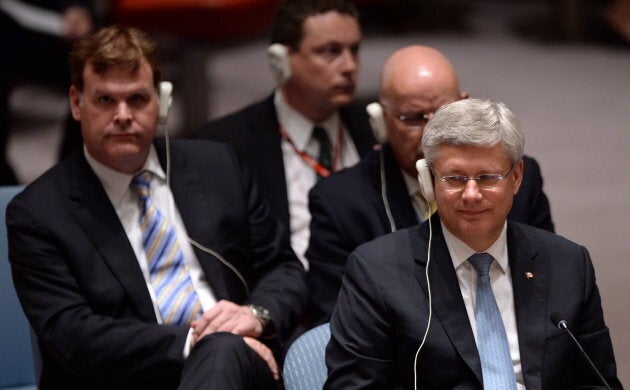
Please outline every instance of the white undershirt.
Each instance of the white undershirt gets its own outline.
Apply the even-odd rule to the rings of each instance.
[[[147,260],[142,241],[142,233],[139,220],[140,210],[137,196],[129,188],[133,175],[121,173],[103,165],[94,159],[84,146],[84,153],[87,161],[101,182],[117,214],[132,247],[144,277],[147,288],[150,294],[158,323],[162,324],[163,320],[156,302],[156,297],[150,279]],[[166,182],[166,176],[160,165],[155,149],[152,145],[149,155],[142,169],[151,171],[154,175],[151,181],[150,195],[155,207],[160,210],[175,228],[188,268],[191,279],[205,312],[215,305],[216,299],[188,239],[187,233],[180,214],[175,204],[172,193]]]
[[[492,263],[489,273],[492,288],[505,328],[516,378],[518,390],[525,390],[522,373],[513,295],[513,289],[508,259],[506,230],[508,226],[506,222],[500,235],[490,247],[484,251],[489,254],[496,260]],[[467,259],[476,252],[471,248],[452,234],[442,222],[442,228],[444,236],[458,279],[461,292],[475,339],[477,339],[477,334],[475,314],[475,306],[477,282],[477,274],[472,265]]]
[[[308,262],[304,256],[307,249],[310,237],[310,222],[311,218],[308,207],[308,193],[317,181],[317,174],[295,151],[289,142],[283,139],[281,145],[283,157],[285,179],[287,184],[287,191],[290,219],[291,246],[304,267],[308,270]],[[279,123],[291,139],[298,150],[304,151],[317,160],[319,153],[319,142],[312,137],[313,128],[315,124],[288,105],[281,92],[276,90],[274,101]],[[343,131],[343,143],[341,147],[340,165],[336,169],[353,166],[359,161],[359,156],[351,136],[341,121],[336,111],[332,116],[317,124],[325,129],[331,143],[331,153],[335,149],[338,138],[338,130]]]

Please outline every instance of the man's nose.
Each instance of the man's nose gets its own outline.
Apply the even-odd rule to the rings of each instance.
[[[347,48],[343,50],[340,60],[343,72],[351,72],[353,73],[357,71],[359,66],[357,54],[350,49],[351,48]]]
[[[114,116],[114,121],[119,124],[125,124],[131,122],[133,115],[132,111],[129,107],[125,102],[122,102],[117,105],[116,110]]]
[[[463,191],[462,196],[464,199],[471,200],[476,200],[481,199],[482,195],[482,194],[478,185],[477,181],[469,179],[466,183],[464,188]]]

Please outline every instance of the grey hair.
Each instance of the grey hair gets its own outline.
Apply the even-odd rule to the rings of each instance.
[[[471,145],[482,147],[491,147],[497,144],[501,143],[508,159],[514,164],[522,159],[525,140],[521,127],[516,117],[505,104],[497,101],[482,99],[470,98],[460,100],[443,106],[435,112],[434,116],[428,122],[423,132],[421,148],[425,159],[431,164],[438,158],[439,146],[444,144],[460,146]]]

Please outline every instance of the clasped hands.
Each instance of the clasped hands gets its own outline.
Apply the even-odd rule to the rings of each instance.
[[[192,333],[192,347],[204,336],[217,332],[228,332],[242,336],[246,344],[256,352],[265,362],[268,366],[275,380],[279,380],[279,369],[272,352],[268,347],[258,340],[264,331],[261,321],[254,317],[250,308],[246,306],[241,306],[229,301],[221,300],[213,307],[191,323]]]

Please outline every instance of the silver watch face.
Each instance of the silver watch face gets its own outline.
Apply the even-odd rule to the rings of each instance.
[[[260,320],[265,324],[270,320],[270,318],[269,311],[265,308],[261,306],[251,305],[250,304],[250,308],[254,317]]]

